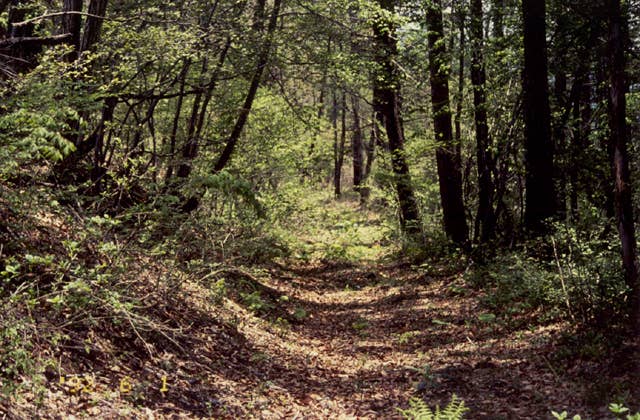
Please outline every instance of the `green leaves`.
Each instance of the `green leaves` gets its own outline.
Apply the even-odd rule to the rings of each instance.
[[[192,186],[198,188],[203,187],[214,192],[220,192],[227,196],[240,198],[254,210],[259,217],[264,217],[264,210],[257,198],[250,183],[243,179],[235,176],[225,171],[214,174],[209,174],[195,177]]]
[[[438,405],[435,410],[431,409],[424,400],[417,398],[412,398],[409,402],[409,408],[405,410],[399,409],[398,410],[403,417],[407,419],[420,420],[456,420],[463,419],[465,413],[469,411],[464,402],[461,400],[454,394],[451,399],[450,403],[445,407],[441,409]]]

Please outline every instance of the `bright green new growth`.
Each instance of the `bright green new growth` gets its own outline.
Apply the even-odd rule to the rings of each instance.
[[[397,409],[405,419],[418,420],[459,420],[464,418],[464,414],[469,411],[464,402],[465,401],[460,400],[455,394],[451,396],[451,401],[444,407],[441,409],[438,405],[433,411],[423,399],[414,398],[409,401],[409,409]]]

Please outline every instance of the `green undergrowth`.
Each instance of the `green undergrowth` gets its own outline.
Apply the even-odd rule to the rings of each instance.
[[[345,193],[341,199],[336,199],[327,191],[303,193],[296,216],[300,219],[297,224],[282,226],[289,238],[294,258],[308,262],[315,261],[350,262],[368,262],[379,261],[390,256],[399,249],[394,240],[396,226],[371,207],[376,204],[360,206],[359,197],[354,193]]]
[[[133,183],[110,184],[100,196],[82,194],[86,186],[52,189],[27,177],[1,183],[0,218],[0,390],[16,411],[28,416],[38,412],[57,378],[80,368],[92,370],[109,365],[127,364],[130,357],[146,358],[161,351],[181,351],[182,331],[173,324],[171,313],[185,306],[190,284],[208,290],[208,304],[223,312],[227,302],[233,302],[251,314],[271,322],[276,329],[286,331],[291,323],[300,322],[308,316],[306,309],[268,287],[269,268],[289,260],[346,262],[377,261],[396,250],[390,239],[392,228],[373,211],[360,207],[355,195],[336,200],[327,193],[307,190],[305,186],[292,185],[273,194],[251,196],[244,183],[226,175],[207,183],[202,207],[192,214],[181,214],[176,206],[177,197],[156,195],[153,200],[132,199],[125,205],[120,198],[136,188]],[[156,308],[170,308],[167,314]]]
[[[618,251],[613,237],[598,237],[564,225],[556,225],[554,233],[539,240],[527,242],[515,249],[506,251],[481,263],[472,262],[465,275],[465,280],[472,285],[483,288],[487,292],[482,302],[487,308],[506,318],[534,312],[539,313],[538,320],[543,323],[558,320],[568,320],[576,326],[592,329],[609,329],[614,325],[624,324],[626,299],[628,292],[618,260]]]

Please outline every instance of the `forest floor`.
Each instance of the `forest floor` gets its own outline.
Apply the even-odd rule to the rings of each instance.
[[[366,226],[380,222],[374,218],[357,225],[349,236],[361,246],[364,257],[340,261],[312,258],[287,260],[256,267],[221,266],[209,279],[187,279],[169,293],[149,295],[147,314],[159,326],[155,335],[148,333],[135,342],[119,340],[115,331],[88,331],[83,348],[68,347],[57,353],[61,370],[50,375],[37,402],[28,393],[0,405],[13,418],[84,418],[232,418],[297,419],[400,418],[399,408],[407,408],[410,398],[420,398],[432,405],[446,405],[455,393],[470,409],[466,418],[478,419],[551,418],[551,410],[586,413],[599,418],[606,404],[583,378],[585,370],[600,375],[596,368],[556,358],[558,337],[567,326],[561,323],[506,323],[484,309],[481,303],[484,292],[469,287],[464,280],[464,268],[453,270],[444,266],[414,266],[407,262],[378,259],[375,244],[380,239],[366,233]],[[148,269],[132,275],[132,286],[143,296],[156,283],[158,273]],[[316,249],[338,240],[329,234]],[[354,213],[355,205],[345,204]]]

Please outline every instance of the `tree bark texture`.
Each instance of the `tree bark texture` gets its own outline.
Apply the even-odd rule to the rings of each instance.
[[[417,202],[414,193],[409,169],[404,150],[404,134],[402,124],[400,106],[400,79],[395,59],[398,54],[394,23],[384,15],[379,15],[375,21],[373,29],[377,48],[376,62],[378,67],[378,73],[374,79],[374,107],[378,120],[385,128],[388,140],[388,145],[391,156],[392,170],[394,175],[400,210],[400,219],[402,230],[411,236],[419,236],[422,232]],[[395,5],[393,0],[379,0],[379,4],[382,9],[390,13],[394,13]]]
[[[640,286],[638,276],[637,253],[633,213],[632,196],[627,145],[626,102],[627,85],[625,71],[626,64],[625,60],[624,39],[625,21],[621,8],[620,0],[609,0],[609,15],[610,87],[609,110],[610,146],[612,150],[612,171],[615,184],[614,199],[616,216],[621,245],[622,259],[626,282],[631,292],[629,303],[630,321],[637,341],[640,334]]]
[[[483,51],[484,46],[483,33],[483,9],[482,0],[472,0],[471,5],[472,60],[471,69],[471,78],[473,87],[474,107],[474,114],[476,133],[476,150],[478,185],[478,194],[477,227],[479,224],[480,240],[485,242],[492,238],[494,234],[495,219],[493,205],[493,195],[494,191],[492,173],[491,141],[489,135],[487,116],[486,85],[486,76]]]
[[[468,229],[462,195],[462,179],[460,163],[453,140],[448,80],[449,70],[447,54],[444,39],[442,12],[441,0],[430,0],[427,5],[427,11],[426,15],[428,32],[430,84],[435,136],[439,145],[436,152],[441,202],[443,210],[445,232],[450,239],[458,244],[465,244],[468,240]]]

